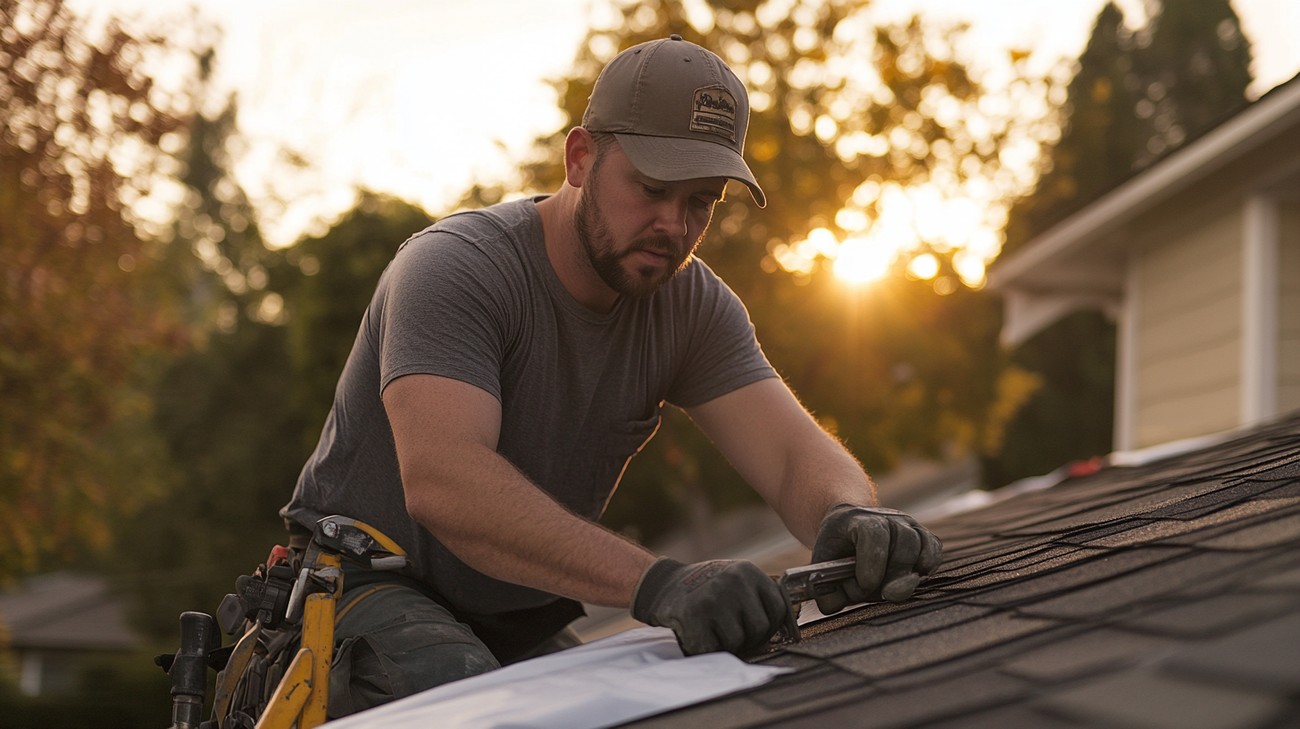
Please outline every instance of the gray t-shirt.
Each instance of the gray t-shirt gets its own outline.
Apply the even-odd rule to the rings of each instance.
[[[305,466],[284,516],[309,528],[324,515],[342,514],[376,526],[410,553],[414,575],[461,613],[489,615],[544,605],[556,599],[553,595],[492,579],[468,567],[407,515],[392,433],[381,400],[382,390],[396,378],[418,372],[465,381],[497,397],[503,408],[498,452],[558,501],[585,518],[599,518],[627,463],[657,429],[663,403],[690,407],[775,374],[761,352],[744,306],[729,288],[698,258],[647,300],[621,299],[609,314],[596,314],[577,303],[564,289],[547,258],[536,200],[528,199],[450,216],[405,241],[380,279],[339,382],[318,446]]]

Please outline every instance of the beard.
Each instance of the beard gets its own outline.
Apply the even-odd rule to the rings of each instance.
[[[699,242],[698,238],[684,251],[668,236],[649,236],[633,240],[624,250],[618,250],[607,221],[595,198],[595,185],[588,184],[582,187],[575,214],[575,230],[589,264],[605,284],[620,295],[636,299],[647,298],[687,266]],[[650,251],[669,258],[672,264],[665,268],[654,266],[629,266],[625,259],[640,251]]]

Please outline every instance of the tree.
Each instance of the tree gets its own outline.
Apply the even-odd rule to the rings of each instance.
[[[203,33],[191,41],[197,64],[189,87],[194,110],[173,142],[178,186],[168,220],[154,228],[157,287],[167,293],[182,344],[154,362],[151,379],[140,384],[141,398],[152,406],[140,416],[154,449],[154,462],[166,471],[166,485],[116,523],[116,542],[98,561],[134,599],[134,622],[146,635],[174,640],[177,614],[186,609],[213,610],[238,575],[249,573],[286,534],[277,510],[288,500],[299,470],[314,446],[339,373],[376,280],[401,239],[428,223],[426,215],[405,204],[362,193],[357,208],[328,232],[287,249],[273,249],[265,244],[254,207],[232,172],[238,143],[238,99],[224,95],[212,84],[217,36]]]
[[[187,609],[214,610],[223,594],[230,591],[235,577],[251,570],[284,535],[277,513],[305,456],[302,435],[306,422],[292,406],[295,380],[289,356],[282,294],[271,288],[272,272],[288,266],[285,253],[265,246],[251,202],[231,173],[237,116],[236,99],[220,95],[211,82],[217,37],[213,34],[196,47],[197,71],[190,87],[196,108],[177,153],[179,190],[169,225],[158,236],[168,242],[157,258],[187,336],[187,345],[160,364],[148,392],[154,406],[150,424],[161,447],[160,461],[171,465],[167,488],[119,526],[115,548],[102,565],[134,599],[133,620],[146,635],[174,638],[177,615]]]
[[[1013,208],[1008,224],[1007,250],[1014,250],[1129,179],[1134,174],[1241,108],[1249,81],[1250,49],[1228,0],[1153,5],[1148,25],[1134,32],[1125,27],[1123,15],[1112,2],[1102,8],[1067,89],[1063,135],[1043,161],[1048,166],[1035,193]],[[1113,444],[1115,326],[1099,312],[1077,312],[1048,328],[1018,348],[1013,361],[1039,377],[1044,385],[1009,424],[1006,448],[984,464],[992,485],[1046,472],[1064,463],[1107,453]]]
[[[1066,100],[1060,112],[1065,127],[1061,139],[1040,161],[1046,168],[1033,194],[1018,202],[1009,218],[1006,251],[1012,252],[1029,239],[1098,197],[1132,174],[1136,150],[1144,146],[1149,135],[1149,126],[1136,115],[1141,83],[1134,72],[1131,51],[1134,43],[1132,34],[1125,29],[1123,14],[1113,3],[1107,3],[1099,13],[1088,43],[1075,66],[1075,71],[1066,89]]]
[[[600,67],[621,49],[674,32],[719,52],[751,90],[752,112],[746,146],[751,168],[772,194],[769,207],[756,216],[747,204],[722,207],[714,221],[714,246],[744,245],[746,258],[757,242],[770,270],[784,269],[803,279],[811,274],[819,260],[844,270],[873,248],[902,249],[891,270],[901,272],[915,256],[934,257],[943,275],[925,275],[947,292],[958,274],[977,287],[982,280],[982,264],[995,256],[1006,206],[1035,182],[1033,170],[1006,163],[1010,151],[1025,156],[1055,132],[1047,103],[1048,82],[1028,76],[1023,54],[1011,54],[988,70],[972,68],[958,56],[964,27],[922,23],[918,17],[897,25],[876,25],[866,4],[850,0],[803,0],[781,10],[757,1],[697,3],[661,0],[646,3],[614,2],[613,17],[591,29],[567,76],[553,82],[568,122],[562,130],[539,138],[518,179],[501,185],[473,188],[465,204],[489,204],[516,190],[548,192],[560,184],[563,131],[578,123]],[[994,71],[1006,77],[992,87],[980,82]],[[965,227],[934,224],[943,218],[961,218]],[[912,213],[899,219],[886,214],[886,208]],[[885,237],[908,239],[886,244]]]
[[[275,543],[283,544],[288,537],[277,511],[288,501],[300,469],[315,446],[339,376],[378,278],[400,242],[429,223],[428,215],[405,203],[363,192],[356,207],[321,236],[308,238],[283,251],[267,250],[254,234],[245,239],[256,251],[229,250],[231,260],[256,260],[266,273],[259,296],[276,304],[247,302],[235,308],[234,322],[218,316],[200,347],[175,362],[159,385],[158,421],[173,460],[180,465],[175,492],[143,510],[135,529],[125,530],[122,564],[135,566],[118,571],[136,596],[136,624],[146,633],[160,637],[174,634],[177,614],[186,609],[214,610],[237,576],[252,571]],[[227,214],[245,213],[227,204]],[[158,543],[172,545],[162,554]]]
[[[1103,195],[1154,161],[1242,108],[1249,81],[1250,47],[1227,0],[1208,2],[1153,4],[1148,25],[1135,31],[1126,28],[1123,14],[1113,2],[1100,10],[1088,43],[1075,66],[1060,113],[1064,129],[1060,139],[1040,160],[1045,169],[1033,195],[1020,200],[1010,217],[1007,234],[1008,252]]]
[[[272,287],[283,293],[288,321],[290,358],[295,376],[295,407],[311,425],[304,445],[313,448],[332,401],[336,384],[348,356],[363,315],[381,275],[402,241],[431,224],[429,214],[407,202],[363,191],[355,207],[332,226],[324,235],[305,238],[286,253],[288,266],[273,274]]]
[[[161,489],[160,453],[149,427],[151,407],[142,386],[157,360],[185,340],[158,274],[158,247],[149,240],[156,220],[150,214],[166,206],[167,179],[172,173],[190,104],[183,90],[160,87],[149,74],[159,56],[185,58],[167,36],[131,32],[111,23],[97,37],[58,0],[8,0],[0,4],[0,216],[0,394],[7,415],[0,419],[0,509],[8,515],[0,535],[0,580],[106,545],[114,519],[135,509]]]
[[[1136,167],[1145,167],[1240,110],[1246,102],[1246,92],[1250,81],[1251,46],[1242,31],[1239,18],[1228,0],[1208,0],[1192,3],[1161,0],[1150,24],[1149,42],[1140,44],[1134,55],[1136,72],[1141,80],[1141,98],[1134,111],[1150,126],[1151,134],[1145,146],[1137,152]],[[1140,34],[1139,39],[1146,40],[1149,34]]]

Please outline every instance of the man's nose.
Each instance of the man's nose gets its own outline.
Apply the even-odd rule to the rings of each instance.
[[[683,200],[673,199],[666,199],[661,201],[657,208],[654,227],[656,232],[677,239],[684,238],[688,230],[687,202]]]

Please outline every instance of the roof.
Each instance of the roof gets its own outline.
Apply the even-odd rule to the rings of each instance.
[[[928,524],[945,541],[945,563],[907,603],[865,605],[805,629],[805,640],[756,659],[795,670],[752,690],[633,723],[637,727],[948,727],[1177,727],[1181,729],[1297,726],[1300,722],[1300,420],[1299,412],[1223,443],[1144,465],[1103,467],[1091,475],[1069,478],[1043,490],[1023,492]]]
[[[997,261],[989,270],[988,287],[1005,295],[1027,297],[1023,303],[1009,310],[1004,340],[1012,344],[1022,342],[1063,312],[1078,306],[1111,306],[1124,288],[1124,266],[1130,241],[1124,232],[1134,221],[1201,186],[1213,185],[1209,200],[1230,199],[1269,190],[1296,189],[1300,181],[1294,162],[1300,151],[1300,75],[1275,88],[1209,130],[1186,143],[1077,212],[1028,242],[1021,250]],[[1063,302],[1053,310],[1046,310],[1030,299],[1049,295]],[[1174,207],[1172,215],[1186,215],[1184,207]],[[1186,205],[1203,206],[1205,199]]]
[[[1097,242],[1104,242],[1120,227],[1140,214],[1200,181],[1211,179],[1230,163],[1259,148],[1271,139],[1290,135],[1300,123],[1300,75],[1272,90],[1208,132],[1183,146],[1038,237],[1020,252],[1001,261],[989,272],[990,284],[996,288],[1011,285],[1045,262]]]
[[[16,589],[0,592],[0,648],[62,650],[125,650],[135,648],[139,642],[138,636],[127,624],[122,606],[111,594],[108,582],[104,577],[64,573],[57,573],[28,579]]]

